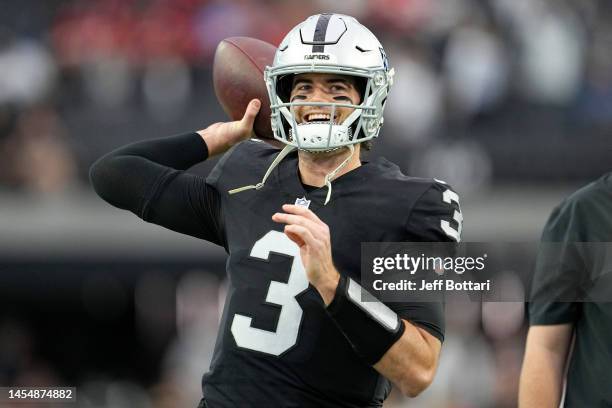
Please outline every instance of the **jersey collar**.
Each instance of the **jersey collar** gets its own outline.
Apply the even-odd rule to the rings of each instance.
[[[305,190],[299,176],[298,161],[298,152],[291,152],[279,165],[276,170],[280,188],[283,194],[287,196],[288,203],[293,203],[298,198],[304,197],[311,201],[310,210],[317,209],[323,207],[327,192],[327,187],[323,186],[315,189],[309,192]],[[362,165],[340,176],[332,181],[333,189],[330,201],[327,205],[327,207],[334,205],[337,200],[346,193],[368,181],[368,175],[373,169],[377,167],[378,162],[386,159],[378,158],[370,162],[362,162]]]

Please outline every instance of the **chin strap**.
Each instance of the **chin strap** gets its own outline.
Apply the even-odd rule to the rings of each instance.
[[[264,186],[267,179],[275,167],[290,153],[297,148],[287,144],[279,153],[269,167],[261,181],[255,185],[250,185],[237,188],[228,191],[229,195],[252,189],[259,190]],[[345,146],[349,149],[350,153],[346,159],[334,170],[325,176],[324,182],[328,189],[324,206],[330,201],[332,189],[331,182],[338,172],[348,164],[354,153],[354,146],[353,144]]]
[[[233,194],[252,189],[258,190],[263,187],[267,179],[275,167],[291,152],[296,149],[295,147],[290,145],[286,145],[279,153],[270,165],[261,181],[255,185],[250,185],[230,190],[228,192],[230,195]]]
[[[326,197],[324,204],[325,205],[330,201],[331,195],[332,190],[331,181],[340,170],[346,166],[352,157],[354,153],[354,146],[353,144],[345,146],[349,149],[350,153],[348,157],[334,170],[325,176],[325,184],[328,189]]]

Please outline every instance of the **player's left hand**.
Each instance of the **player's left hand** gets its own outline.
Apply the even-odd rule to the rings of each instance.
[[[302,206],[286,204],[281,207],[285,213],[275,213],[272,218],[275,222],[286,224],[283,232],[299,246],[301,258],[309,281],[320,293],[326,305],[333,299],[340,275],[333,264],[331,248],[330,231],[328,225],[322,221],[310,210]]]

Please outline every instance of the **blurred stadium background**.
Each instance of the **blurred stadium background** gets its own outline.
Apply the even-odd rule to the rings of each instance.
[[[1,0],[0,9],[0,386],[77,385],[80,407],[194,407],[200,397],[200,378],[210,361],[224,289],[224,252],[214,246],[152,226],[107,205],[94,195],[87,178],[88,166],[105,152],[131,141],[198,129],[225,118],[213,95],[210,64],[217,43],[226,36],[247,35],[277,44],[289,29],[310,14],[329,11],[352,14],[378,34],[398,75],[386,113],[386,125],[371,154],[388,156],[410,174],[446,179],[462,194],[465,241],[536,241],[552,207],[573,190],[612,169],[612,3],[602,0],[479,0],[223,1],[201,0]],[[385,407],[514,407],[525,333],[522,303],[464,303],[447,309],[447,337],[436,382],[418,399],[410,401],[394,395]],[[205,175],[212,163],[192,169]]]

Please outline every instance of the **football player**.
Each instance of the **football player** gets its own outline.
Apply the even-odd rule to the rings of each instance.
[[[353,17],[335,14],[313,15],[293,29],[280,44],[273,63],[264,74],[271,102],[274,137],[286,144],[282,152],[262,142],[249,139],[261,101],[251,100],[241,121],[214,124],[197,132],[131,144],[108,154],[92,166],[91,179],[98,194],[113,205],[132,211],[144,220],[223,246],[228,254],[227,269],[229,288],[210,371],[203,376],[203,407],[381,407],[393,383],[407,396],[416,396],[430,384],[434,376],[444,335],[443,306],[438,303],[402,303],[362,302],[360,288],[360,252],[361,242],[396,241],[459,241],[462,221],[457,194],[442,182],[405,176],[396,165],[382,158],[363,163],[359,157],[362,145],[379,135],[387,93],[392,85],[393,71],[377,38]],[[222,157],[207,179],[184,172],[190,167],[220,153]]]

